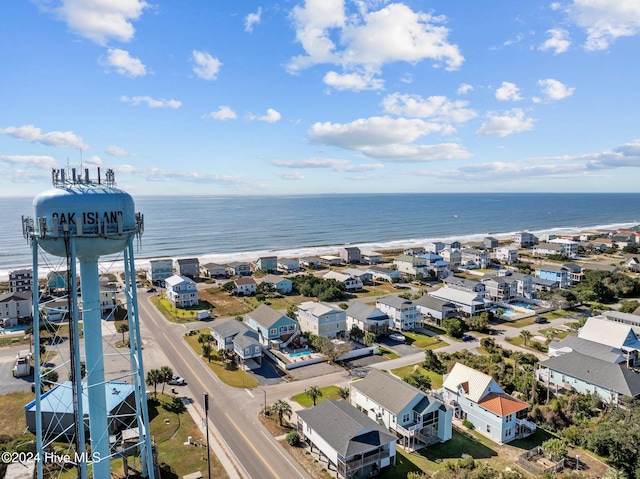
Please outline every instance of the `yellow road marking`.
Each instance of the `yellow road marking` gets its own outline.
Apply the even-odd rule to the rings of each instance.
[[[231,418],[228,413],[225,412],[225,415],[237,431],[247,443],[253,451],[257,457],[261,460],[266,467],[272,474],[274,477],[279,479],[279,477],[274,470],[270,465],[258,451],[252,443]]]

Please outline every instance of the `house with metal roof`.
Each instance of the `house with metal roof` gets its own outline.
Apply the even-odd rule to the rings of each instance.
[[[346,311],[346,319],[347,331],[357,327],[365,333],[371,332],[377,336],[386,335],[388,331],[389,321],[388,315],[380,310],[364,303],[358,302],[353,302]]]
[[[428,295],[455,304],[459,310],[467,315],[472,316],[480,313],[488,309],[490,304],[483,296],[484,293],[479,293],[461,290],[451,287],[446,286],[437,290],[429,292]]]
[[[257,359],[258,363],[261,363],[262,347],[259,341],[259,337],[258,333],[243,322],[239,321],[234,318],[229,318],[217,321],[210,327],[211,333],[216,343],[215,348],[217,350],[223,349],[232,351],[244,362],[249,359]]]
[[[298,322],[264,304],[262,304],[254,310],[245,314],[245,321],[253,330],[257,331],[259,338],[261,344],[267,347],[278,347],[285,341],[291,338],[295,333],[299,332]]]
[[[625,355],[629,366],[634,367],[640,362],[639,354],[640,348],[640,341],[634,331],[632,326],[595,317],[590,317],[579,331],[578,336],[579,338],[591,341],[615,348]]]
[[[346,336],[346,312],[340,308],[325,302],[307,301],[298,305],[296,314],[301,331],[307,331],[318,336],[323,336],[331,338]]]
[[[375,475],[383,468],[395,463],[397,439],[382,426],[345,401],[325,400],[313,408],[302,410],[297,413],[298,419],[297,428],[301,438],[310,444],[311,452],[318,451],[321,462],[328,461],[327,470],[332,473],[335,471],[338,478],[370,477]]]
[[[446,407],[442,400],[433,395],[420,390],[392,375],[373,368],[364,378],[351,382],[349,399],[352,404],[371,418],[384,426],[398,437],[400,444],[410,450],[449,440],[452,436],[452,409]]]
[[[376,306],[379,310],[388,315],[389,319],[389,327],[400,331],[411,330],[417,326],[421,318],[418,313],[416,306],[413,302],[395,295],[387,295],[376,300]]]
[[[417,309],[424,317],[433,321],[439,326],[444,318],[456,316],[458,309],[456,305],[450,301],[439,299],[435,297],[427,295],[424,295],[414,301]]]
[[[536,429],[536,425],[526,419],[529,404],[506,394],[494,379],[490,376],[460,363],[456,363],[450,373],[444,376],[442,394],[448,405],[454,407],[456,417],[470,421],[478,432],[501,444],[533,434]]]
[[[572,352],[540,362],[535,374],[538,380],[557,392],[561,390],[575,391],[582,394],[597,394],[602,401],[612,404],[618,404],[622,396],[633,398],[640,397],[640,375],[629,369],[618,364],[586,355],[576,351]]]

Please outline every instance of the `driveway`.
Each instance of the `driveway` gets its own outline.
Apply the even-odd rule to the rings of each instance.
[[[378,343],[382,345],[386,348],[391,350],[400,356],[405,356],[414,354],[423,350],[411,345],[401,343],[393,340],[387,337],[383,337],[378,340]]]
[[[260,386],[269,385],[275,385],[284,381],[284,374],[265,356],[263,356],[261,366],[248,372],[256,378]]]

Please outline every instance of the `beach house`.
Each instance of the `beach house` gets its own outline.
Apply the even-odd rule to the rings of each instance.
[[[390,295],[381,297],[376,300],[376,307],[389,317],[389,328],[401,331],[412,330],[417,326],[421,318],[417,310],[416,306],[412,301],[404,299],[394,295]]]
[[[513,264],[518,262],[519,256],[518,248],[511,246],[506,246],[502,247],[495,248],[495,255],[496,259],[502,263],[509,264]]]
[[[327,462],[327,470],[338,478],[345,479],[370,477],[378,474],[381,469],[395,463],[397,438],[382,426],[345,401],[326,400],[313,407],[298,412],[297,430],[301,438],[310,445],[310,453],[318,452],[320,463]]]
[[[362,290],[363,286],[363,282],[359,277],[344,273],[335,271],[328,271],[323,277],[324,280],[332,279],[341,283],[345,285],[345,290],[349,292]]]
[[[367,271],[371,273],[373,281],[380,281],[393,282],[393,281],[401,278],[401,274],[399,271],[388,268],[381,267],[377,266],[370,266]]]
[[[522,438],[534,433],[536,429],[536,425],[526,419],[529,404],[507,394],[492,377],[460,363],[456,363],[450,372],[444,376],[443,387],[441,391],[444,399],[447,404],[455,409],[455,416],[460,419],[466,420],[474,425],[475,430],[500,444],[506,443],[518,438]]]
[[[0,294],[0,326],[5,328],[17,326],[19,322],[32,318],[32,292],[17,292],[15,293],[8,293]]]
[[[258,333],[260,343],[264,346],[270,348],[274,347],[278,348],[286,346],[288,340],[292,339],[294,335],[299,334],[299,329],[298,322],[264,304],[260,304],[255,310],[245,314],[245,321],[248,326]]]
[[[377,336],[386,335],[388,331],[389,321],[387,314],[378,309],[364,303],[358,302],[353,302],[345,312],[346,318],[347,330],[350,331],[355,327],[361,330],[364,334],[368,333],[372,333]]]
[[[226,271],[228,276],[247,276],[251,274],[251,267],[249,263],[243,262],[232,262],[227,264]]]
[[[279,258],[277,264],[277,269],[282,272],[287,273],[293,273],[301,271],[300,261],[296,258]]]
[[[174,274],[173,271],[173,260],[169,258],[160,258],[158,259],[153,259],[149,260],[149,268],[147,271],[147,280],[151,283],[156,285],[161,283]]]
[[[486,269],[490,264],[490,255],[489,251],[484,250],[480,249],[470,248],[464,248],[460,250],[461,256],[461,261],[460,266],[464,268],[470,269],[477,268],[482,269]]]
[[[292,292],[293,284],[291,280],[278,275],[272,274],[268,274],[262,278],[262,282],[272,284],[276,291],[281,294],[288,294]]]
[[[14,270],[9,272],[9,293],[25,292],[29,292],[33,291],[33,269],[20,269],[18,270]]]
[[[361,263],[361,252],[360,248],[356,247],[343,247],[339,249],[339,255],[342,261],[347,264],[357,263]]]
[[[442,322],[442,320],[448,317],[456,317],[458,309],[454,303],[431,296],[427,294],[422,296],[414,301],[416,307],[420,314],[422,314],[424,318],[429,320],[439,326]]]
[[[200,272],[200,266],[198,258],[184,258],[176,260],[176,273],[181,276],[187,276],[193,278],[198,277]]]
[[[484,298],[484,293],[478,293],[474,291],[467,291],[447,286],[441,288],[427,293],[430,296],[455,304],[459,311],[468,316],[473,316],[483,312],[490,307],[490,302]]]
[[[223,278],[227,276],[226,267],[222,265],[215,263],[207,263],[200,266],[201,271],[201,276],[209,278]]]
[[[178,275],[173,275],[165,280],[166,289],[165,292],[167,300],[176,307],[183,308],[198,305],[199,302],[196,284],[193,280],[187,277]]]
[[[272,272],[277,270],[278,264],[278,260],[277,256],[264,256],[259,258],[255,263],[255,267],[257,271],[263,271]]]
[[[257,284],[255,280],[251,277],[243,277],[245,276],[234,279],[234,291],[236,295],[241,296],[246,296],[255,294],[257,289]]]
[[[402,255],[393,259],[393,262],[398,271],[404,274],[414,276],[420,275],[425,276],[428,274],[427,265],[427,260],[421,256],[411,255]]]
[[[398,437],[400,445],[411,451],[436,443],[447,441],[452,438],[452,409],[445,406],[444,402],[434,395],[420,390],[392,375],[376,369],[372,369],[364,378],[349,383],[350,391],[349,400],[351,404],[367,415],[373,420],[383,425]]]
[[[376,251],[370,250],[361,250],[361,263],[366,264],[372,265],[377,264],[382,262],[383,256],[382,254]]]
[[[323,302],[307,301],[298,305],[296,314],[300,328],[304,332],[309,332],[318,336],[323,336],[331,338],[346,336],[346,312],[340,308],[334,306],[328,303]]]
[[[247,360],[251,359],[255,360],[261,365],[262,347],[259,341],[259,337],[258,333],[243,322],[239,321],[234,318],[228,318],[219,321],[215,321],[210,328],[212,335],[216,343],[215,348],[217,350],[223,349],[233,351],[243,363],[243,364],[253,364]]]
[[[533,246],[538,243],[538,238],[531,233],[527,232],[519,232],[514,235],[514,239],[513,241],[515,246],[519,248],[528,248]]]

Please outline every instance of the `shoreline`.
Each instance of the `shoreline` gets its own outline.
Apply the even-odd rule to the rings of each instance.
[[[313,246],[285,249],[255,250],[231,253],[198,254],[174,256],[170,255],[162,255],[144,258],[139,258],[138,254],[144,250],[144,246],[139,250],[134,250],[134,259],[137,271],[148,268],[150,259],[169,258],[173,260],[196,257],[202,264],[213,263],[224,264],[238,261],[253,262],[262,256],[274,255],[280,258],[295,258],[333,254],[337,255],[339,248],[346,246],[354,246],[362,249],[382,252],[405,249],[409,247],[422,246],[435,241],[459,241],[464,244],[481,242],[486,236],[491,236],[502,242],[514,236],[518,231],[511,232],[492,232],[461,235],[453,235],[446,237],[401,239],[383,242],[359,242],[320,246]],[[573,226],[549,228],[537,230],[519,230],[529,232],[537,236],[545,234],[563,234],[612,229],[620,229],[638,225],[637,221],[590,226]],[[99,263],[100,273],[119,273],[123,271],[123,259],[106,259]],[[32,265],[23,265],[0,271],[0,281],[4,282],[8,280],[9,271],[32,268]],[[46,278],[47,273],[53,269],[44,267],[40,263],[38,279]]]

